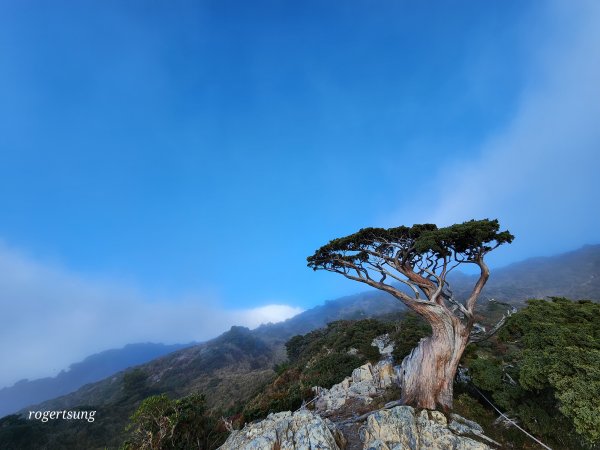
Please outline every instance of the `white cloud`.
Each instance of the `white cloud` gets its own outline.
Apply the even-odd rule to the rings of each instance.
[[[0,372],[0,387],[11,384],[22,378],[35,378],[52,375],[92,353],[136,342],[182,343],[209,339],[228,329],[231,325],[244,325],[252,328],[264,323],[281,321],[300,313],[301,309],[282,304],[272,304],[250,309],[225,309],[213,298],[186,298],[173,301],[161,300],[148,300],[138,290],[119,282],[89,279],[52,264],[43,264],[0,244],[0,360],[4,369]]]
[[[594,243],[600,240],[600,212],[598,208],[600,159],[600,28],[600,2],[555,2],[539,27],[545,31],[543,39],[533,38],[536,48],[525,42],[532,50],[530,77],[522,93],[519,105],[513,117],[502,131],[486,140],[475,160],[459,161],[452,167],[444,167],[432,184],[434,188],[427,192],[428,202],[421,198],[418,203],[402,211],[399,218],[403,221],[428,221],[441,224],[449,224],[472,218],[499,218],[503,226],[509,228],[518,238],[509,250],[514,258],[564,251],[586,243]],[[416,210],[420,220],[414,220]]]
[[[274,323],[282,321],[301,313],[303,309],[298,307],[294,307],[283,304],[271,304],[240,312],[240,323],[252,328],[268,322]]]

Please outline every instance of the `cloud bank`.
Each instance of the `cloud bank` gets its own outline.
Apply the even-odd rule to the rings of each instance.
[[[488,137],[481,147],[476,158],[457,162],[454,166],[446,167],[428,182],[427,197],[401,210],[399,215],[402,222],[426,221],[441,224],[450,224],[473,218],[499,218],[502,225],[510,229],[517,238],[509,250],[512,259],[565,251],[586,243],[600,242],[600,212],[598,208],[600,157],[600,78],[600,1],[576,2],[555,2],[538,26],[538,30],[523,38],[531,56],[528,78],[513,117],[499,133]]]
[[[243,325],[252,328],[264,323],[281,321],[300,313],[302,309],[283,304],[271,304],[255,308],[230,310],[219,305],[217,300],[204,297],[173,300],[148,300],[136,289],[119,282],[86,278],[55,265],[41,263],[5,245],[0,245],[0,359],[3,369],[0,373],[0,387],[12,384],[22,378],[32,379],[52,375],[93,353],[135,342],[181,343],[205,340],[214,337],[234,325]]]

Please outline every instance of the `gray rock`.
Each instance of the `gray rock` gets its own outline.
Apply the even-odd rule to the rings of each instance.
[[[272,414],[262,421],[247,425],[241,430],[232,432],[226,441],[219,450],[272,450],[276,448],[283,450],[300,450],[325,449],[338,450],[345,446],[345,440],[342,434],[333,423],[307,410],[302,410],[292,413],[288,411]]]
[[[342,407],[351,398],[358,400],[366,404],[370,404],[373,397],[379,392],[395,383],[399,382],[398,374],[390,360],[382,360],[374,366],[370,363],[368,363],[355,369],[350,377],[348,377],[341,382],[327,389],[317,387],[313,388],[316,395],[320,395],[315,405],[318,411],[333,411]]]
[[[371,345],[377,347],[380,353],[383,357],[387,359],[391,359],[394,348],[393,344],[388,334],[384,334],[384,335],[374,338]]]
[[[373,381],[373,367],[371,363],[368,363],[355,369],[354,369],[351,376],[352,382],[356,383],[364,381]]]
[[[393,364],[392,354],[394,347],[388,334],[374,338],[371,345],[378,348],[383,359],[373,366],[370,362],[353,370],[352,374],[340,383],[333,386],[329,389],[314,387],[313,391],[319,396],[315,403],[318,411],[334,411],[340,409],[350,399],[355,399],[369,405],[377,393],[391,386],[400,382],[400,375],[397,369]],[[348,352],[353,352],[357,349],[351,348]]]
[[[448,426],[446,417],[438,411],[423,410],[417,415],[414,409],[408,406],[399,406],[391,409],[378,411],[370,415],[361,430],[361,435],[364,449],[391,450],[399,449],[406,450],[486,450],[491,449],[488,445],[470,438],[455,434]],[[459,416],[455,416],[460,418],[460,422],[453,417],[453,421],[458,423],[471,422]],[[478,436],[487,439],[481,432]]]
[[[463,436],[466,435],[472,435],[498,446],[500,446],[500,444],[488,437],[484,435],[484,432],[481,426],[475,422],[464,418],[456,414],[450,414],[451,421],[448,427],[451,430],[456,434]]]
[[[381,446],[377,441],[381,441],[384,446],[379,448],[386,450],[390,450],[395,445],[400,445],[400,448],[413,449],[417,449],[419,441],[415,415],[413,408],[407,407],[397,407],[389,410],[381,410],[374,413],[369,416],[365,425],[360,432],[362,440],[364,444],[363,449],[369,449],[372,445]]]
[[[384,389],[393,385],[394,384],[400,384],[400,377],[395,368],[390,360],[381,360],[374,366],[373,371],[374,376],[373,377],[375,386],[380,389]]]

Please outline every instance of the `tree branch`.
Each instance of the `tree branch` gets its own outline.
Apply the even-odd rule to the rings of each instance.
[[[428,306],[432,305],[430,302],[410,297],[406,294],[390,285],[378,282],[370,278],[369,279],[357,277],[341,271],[325,269],[339,273],[352,280],[361,282],[386,292],[398,299],[410,309],[416,311],[422,310],[422,306]]]
[[[474,343],[483,341],[488,339],[497,333],[500,328],[504,325],[507,319],[515,313],[516,313],[517,309],[513,306],[506,303],[496,301],[493,299],[489,301],[491,302],[508,306],[509,308],[499,321],[494,325],[490,331],[486,331],[482,326],[483,331],[479,331],[474,328],[474,329],[469,337],[468,343]]]
[[[475,304],[482,290],[486,283],[489,278],[489,269],[483,260],[483,256],[479,256],[474,262],[480,267],[480,276],[470,295],[465,304],[467,310],[473,315]]]
[[[469,320],[472,318],[472,314],[465,308],[463,304],[456,300],[454,298],[452,293],[448,294],[450,295],[445,295],[444,298],[450,303],[456,306],[459,311]]]

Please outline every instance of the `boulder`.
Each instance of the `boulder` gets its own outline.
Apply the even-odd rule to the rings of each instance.
[[[370,404],[374,396],[379,392],[395,383],[399,383],[399,378],[396,370],[391,361],[387,360],[381,360],[374,367],[370,362],[355,369],[350,377],[345,378],[342,382],[335,385],[328,389],[317,387],[313,388],[315,394],[319,396],[316,402],[316,408],[320,411],[333,411],[342,407],[350,399],[356,399],[366,404]]]
[[[277,449],[286,450],[325,449],[338,450],[345,447],[344,436],[330,420],[324,419],[308,410],[303,409],[293,413],[289,411],[271,414],[262,421],[246,425],[242,430],[234,430],[219,450],[272,450]]]
[[[374,376],[374,380],[376,387],[380,389],[384,389],[393,385],[394,384],[400,384],[400,378],[398,374],[395,366],[393,366],[392,362],[388,360],[382,360],[377,363],[373,369]]]
[[[384,334],[384,335],[377,337],[373,340],[371,345],[377,347],[380,353],[383,357],[387,359],[391,359],[394,348],[393,344],[388,334]]]
[[[364,365],[357,368],[353,370],[351,377],[353,383],[356,383],[364,381],[368,382],[373,380],[373,367],[370,362]]]
[[[446,417],[437,411],[422,410],[419,414],[411,406],[400,406],[387,410],[380,410],[370,415],[360,431],[364,449],[375,450],[393,450],[397,449],[424,450],[487,450],[492,448],[479,441],[463,435],[455,434],[448,425]],[[478,425],[459,416],[453,415],[453,422],[464,424],[469,423],[474,425],[469,425],[476,433],[463,430],[467,434],[494,442],[485,436]]]

